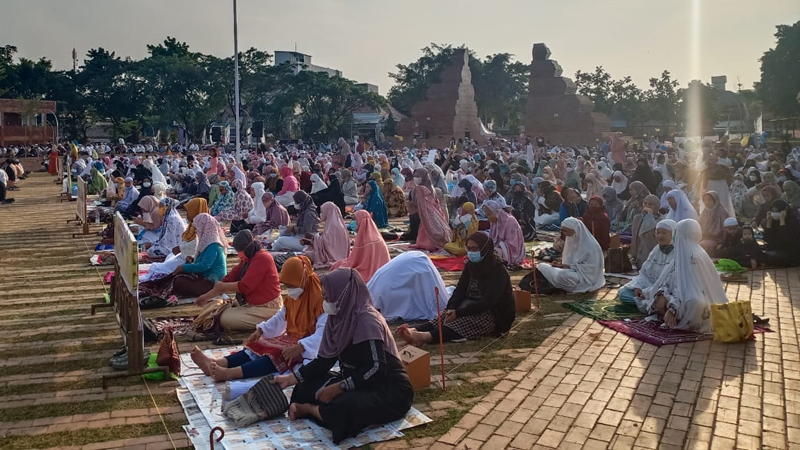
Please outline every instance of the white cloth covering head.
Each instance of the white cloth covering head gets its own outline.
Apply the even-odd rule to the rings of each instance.
[[[260,223],[266,220],[266,209],[261,199],[266,190],[263,182],[255,182],[250,185],[254,191],[254,207],[248,214],[247,223],[255,224]]]
[[[439,308],[444,311],[449,296],[442,278],[438,271],[429,258],[424,253],[417,251],[409,251],[396,257],[376,271],[372,276],[367,286],[376,309],[380,311],[382,315],[388,319],[402,318],[406,321],[431,319],[436,317],[437,310],[435,289],[439,288]]]
[[[561,224],[561,228],[567,228],[574,231],[574,235],[566,237],[564,247],[562,260],[564,264],[569,266],[571,270],[575,270],[580,277],[580,281],[572,292],[587,292],[597,290],[605,284],[604,274],[604,261],[603,252],[599,244],[586,227],[583,222],[575,218],[571,217],[564,220]]]
[[[612,176],[612,180],[611,185],[615,190],[617,194],[621,194],[627,189],[628,183],[628,179],[623,173],[619,171],[615,171]],[[617,182],[617,178],[621,178],[621,180]]]
[[[670,205],[670,210],[667,216],[670,219],[679,222],[685,219],[690,219],[697,220],[698,216],[697,212],[684,192],[678,189],[674,189],[667,193],[667,199],[672,198],[676,201],[676,207],[673,209]]]
[[[656,229],[661,229],[668,230],[673,233],[674,233],[677,223],[673,220],[669,219],[663,219],[656,224]]]
[[[702,231],[698,222],[693,219],[685,219],[676,224],[673,240],[675,256],[673,260],[665,269],[654,285],[645,292],[645,298],[652,303],[655,298],[655,294],[666,286],[668,281],[674,276],[674,282],[668,286],[671,291],[670,295],[684,304],[701,301],[703,309],[713,304],[727,303],[728,300],[717,271],[711,259],[699,243],[702,237]],[[679,317],[678,329],[693,329],[705,332],[710,331],[710,316],[703,319],[708,322],[707,327],[693,322],[689,328],[685,322],[698,319],[687,314]]]
[[[311,175],[310,179],[312,183],[312,188],[311,193],[313,194],[325,189],[327,186],[323,180],[316,173]]]
[[[167,182],[166,178],[157,167],[150,158],[144,160],[143,165],[145,168],[149,169],[151,173],[151,177],[150,177],[154,184],[157,183],[162,183],[166,187],[168,183]]]
[[[726,227],[738,226],[738,222],[735,217],[729,217],[725,219],[723,225]]]

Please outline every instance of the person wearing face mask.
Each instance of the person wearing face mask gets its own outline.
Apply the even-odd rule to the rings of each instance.
[[[272,382],[283,389],[294,385],[288,416],[293,421],[309,416],[332,432],[332,440],[336,444],[349,437],[355,436],[368,426],[387,423],[402,418],[412,405],[414,393],[400,359],[398,349],[386,321],[373,305],[369,291],[357,271],[353,269],[336,269],[322,278],[324,302],[323,309],[328,315],[317,358],[289,374],[277,376]],[[338,362],[341,370],[337,376],[328,372]]]
[[[196,346],[192,351],[191,358],[205,374],[217,382],[243,378],[254,378],[298,368],[316,358],[328,316],[323,312],[321,283],[308,258],[301,256],[289,258],[284,264],[280,274],[280,282],[286,286],[288,294],[285,298],[283,307],[273,316],[257,325],[254,332],[247,340],[246,348],[251,346],[260,349],[253,344],[264,341],[279,349],[260,356],[249,348],[225,357],[216,359],[209,358]]]
[[[619,298],[622,303],[631,304],[637,304],[637,299],[641,300],[643,297],[643,291],[653,285],[664,270],[674,257],[672,241],[674,229],[677,223],[669,219],[665,219],[658,222],[655,226],[655,236],[657,245],[653,247],[644,261],[639,267],[639,274],[632,280],[619,290]]]
[[[510,277],[501,260],[496,257],[492,240],[484,232],[476,232],[469,236],[466,245],[468,260],[455,289],[441,315],[442,329],[442,339],[447,342],[460,341],[501,334],[508,331],[515,318],[515,309]],[[419,347],[439,340],[438,327],[438,319],[434,319],[414,327],[404,324],[397,329],[399,335],[406,343]]]
[[[224,331],[237,332],[252,330],[257,324],[273,316],[281,307],[283,302],[280,296],[280,287],[276,265],[271,255],[264,250],[248,229],[238,232],[233,241],[233,245],[239,256],[239,263],[221,280],[214,284],[213,289],[197,298],[195,305],[210,308],[219,308],[221,300],[212,301],[213,298],[228,292],[235,292],[237,307],[222,309],[219,315],[219,323]]]

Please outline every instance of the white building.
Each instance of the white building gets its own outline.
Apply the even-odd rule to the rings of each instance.
[[[292,66],[293,72],[296,74],[303,70],[309,70],[315,72],[323,72],[327,73],[331,76],[337,76],[342,77],[343,75],[341,71],[312,64],[312,56],[293,51],[275,51],[275,64],[278,65],[288,63]]]

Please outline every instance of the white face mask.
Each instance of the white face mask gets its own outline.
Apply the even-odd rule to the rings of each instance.
[[[414,177],[413,180],[415,185],[420,185],[422,181],[422,178],[420,177]]]
[[[757,181],[758,179],[759,178],[755,175],[750,175],[749,178],[751,181]]]
[[[151,185],[151,183],[143,183],[143,187],[150,187]]]
[[[781,213],[779,212],[771,212],[771,217],[772,215],[773,220],[780,220],[781,218]]]
[[[332,316],[337,314],[338,310],[335,303],[332,303],[327,301],[323,301],[323,311],[327,314]]]
[[[287,288],[287,292],[289,297],[296,300],[297,299],[302,295],[304,291],[302,287],[297,287],[299,288]]]

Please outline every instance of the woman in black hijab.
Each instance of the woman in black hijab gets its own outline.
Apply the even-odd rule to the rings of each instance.
[[[656,179],[655,175],[646,158],[642,157],[637,160],[637,166],[630,181],[639,181],[645,185],[651,193],[656,193],[659,185]]]
[[[334,172],[329,174],[329,182],[328,187],[310,195],[318,209],[325,203],[329,201],[338,206],[343,216],[345,213],[345,206],[344,195],[340,185],[338,173]]]

